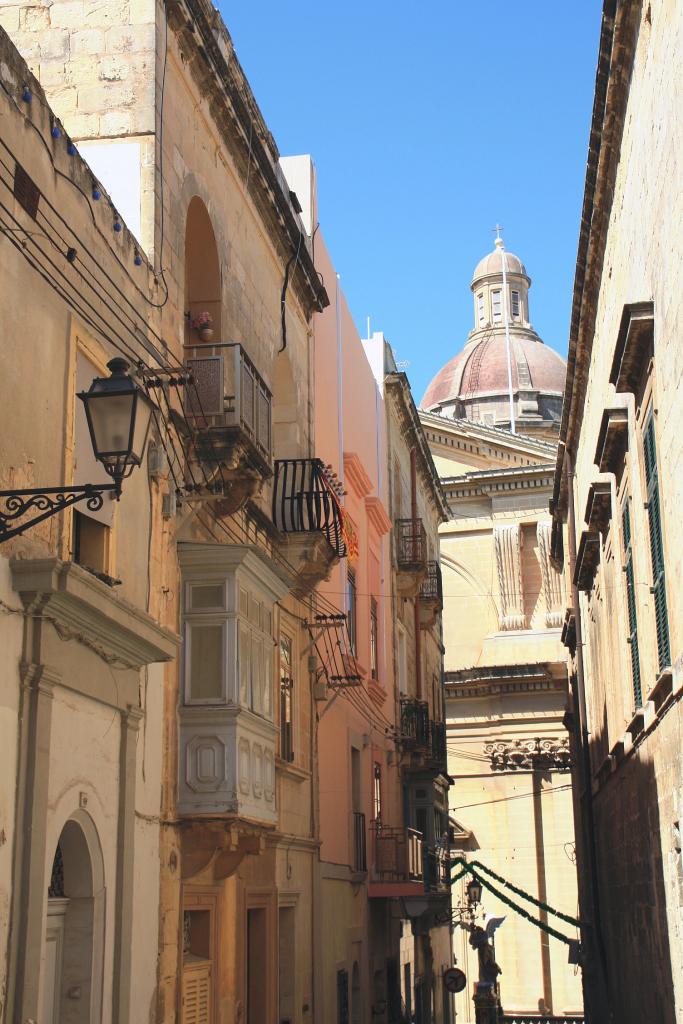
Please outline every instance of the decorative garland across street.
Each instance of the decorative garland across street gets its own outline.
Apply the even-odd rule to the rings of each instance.
[[[537,926],[543,931],[568,945],[572,944],[575,940],[569,938],[533,916],[501,892],[486,878],[480,876],[471,864],[466,862],[461,858],[456,858],[453,864],[461,864],[461,870],[451,878],[451,885],[460,879],[465,873],[469,873],[495,896],[521,916]]]
[[[580,928],[582,923],[578,920],[554,908],[526,892],[501,876],[484,864],[475,860],[470,862],[471,866],[483,871],[514,892],[518,895],[569,924]]]

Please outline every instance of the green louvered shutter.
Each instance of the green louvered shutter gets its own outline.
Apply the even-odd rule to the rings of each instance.
[[[627,498],[624,502],[622,510],[622,523],[625,558],[624,570],[626,578],[627,602],[629,630],[628,642],[630,646],[632,670],[632,679],[635,705],[636,709],[642,706],[642,694],[638,642],[635,591],[631,537],[629,502]]]
[[[650,413],[645,429],[644,438],[645,471],[647,490],[647,506],[649,525],[649,534],[653,579],[652,592],[654,597],[659,669],[661,670],[670,664],[670,647],[665,584],[665,573],[662,538],[656,450],[654,416]]]

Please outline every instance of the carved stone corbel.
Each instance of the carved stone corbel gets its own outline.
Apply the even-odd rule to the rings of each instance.
[[[494,526],[494,540],[501,604],[501,613],[500,626],[501,630],[513,630],[522,629],[526,626],[523,604],[523,590],[521,564],[521,552],[522,536],[520,523],[513,523]]]
[[[544,595],[546,610],[545,620],[547,628],[558,628],[562,626],[564,617],[563,596],[563,585],[562,574],[556,571],[551,564],[551,540],[552,520],[537,522],[537,536],[539,557],[541,568]]]

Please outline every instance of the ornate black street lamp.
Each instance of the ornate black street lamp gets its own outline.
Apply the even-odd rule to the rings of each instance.
[[[442,924],[447,923],[458,924],[468,917],[472,926],[476,916],[477,908],[481,902],[483,888],[478,876],[472,876],[465,889],[466,893],[466,903],[459,903],[452,906],[450,912],[442,914],[435,915],[435,921]]]
[[[0,543],[22,533],[31,527],[83,499],[91,513],[102,509],[104,492],[113,492],[118,501],[121,494],[122,482],[142,462],[154,406],[146,394],[128,375],[129,363],[123,358],[114,358],[108,364],[110,377],[94,379],[88,392],[79,393],[77,397],[83,401],[94,453],[112,479],[112,484],[89,484],[64,487],[0,491],[0,499],[4,506],[0,510]],[[39,514],[19,525],[11,525],[32,510]]]
[[[466,887],[467,898],[469,907],[474,908],[481,902],[482,892],[482,885],[477,877],[472,877]]]

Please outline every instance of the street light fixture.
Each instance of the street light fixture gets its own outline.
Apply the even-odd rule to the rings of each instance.
[[[128,374],[129,364],[124,358],[114,358],[108,364],[110,377],[94,379],[88,392],[81,393],[77,396],[84,404],[94,454],[112,480],[112,484],[89,484],[64,487],[0,491],[0,498],[4,506],[0,511],[0,543],[21,534],[31,527],[72,505],[85,499],[89,511],[95,512],[102,508],[104,492],[112,492],[119,500],[124,479],[129,476],[134,468],[141,465],[154,406],[146,394]],[[17,525],[12,525],[31,510],[39,513],[29,520]]]
[[[469,906],[473,908],[477,906],[481,902],[482,892],[482,885],[478,878],[472,877],[466,887],[467,898]]]
[[[113,478],[116,497],[120,497],[122,480],[128,477],[134,468],[141,465],[149,430],[153,404],[127,373],[129,365],[125,359],[116,358],[107,363],[112,375],[106,378],[95,378],[88,392],[81,392],[76,396],[83,402],[95,458],[102,463],[107,473]]]

